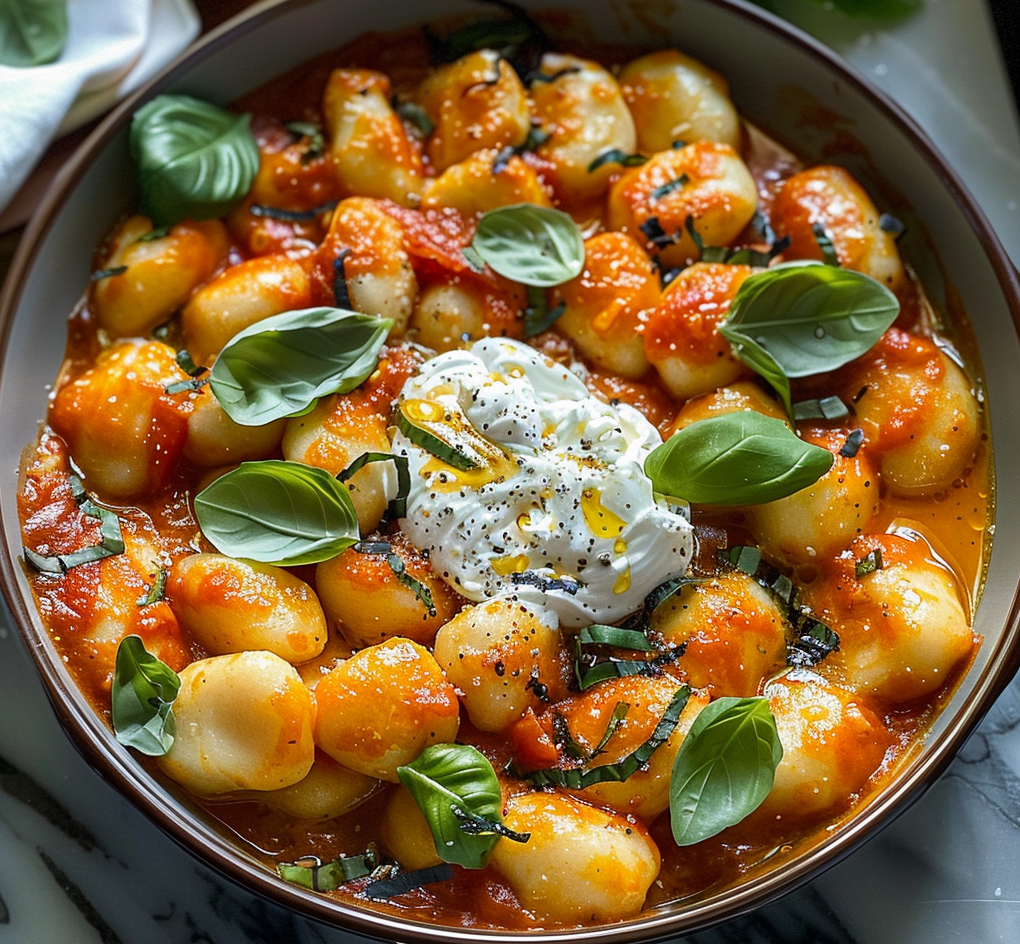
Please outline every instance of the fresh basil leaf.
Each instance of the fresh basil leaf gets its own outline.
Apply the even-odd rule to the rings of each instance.
[[[670,814],[673,836],[678,845],[685,846],[700,842],[739,822],[761,804],[772,788],[775,771],[783,755],[775,720],[765,698],[736,698],[727,696],[715,700],[702,710],[682,743],[674,762],[670,788]]]
[[[246,426],[259,426],[303,411],[325,394],[348,392],[358,386],[374,371],[392,321],[335,308],[316,308],[287,312],[264,319],[239,332],[225,347],[215,361],[210,376],[212,390],[225,411],[236,423]]]
[[[64,48],[68,33],[67,0],[0,0],[0,65],[22,68],[41,65],[52,62],[58,58]]]
[[[497,834],[475,835],[461,828],[462,820],[455,810],[481,817],[501,825],[502,797],[499,782],[491,763],[472,746],[452,743],[430,745],[414,762],[396,769],[400,782],[409,790],[425,816],[432,834],[437,852],[443,860],[469,868],[483,868],[499,838]]]
[[[866,352],[894,322],[900,307],[895,295],[879,282],[860,273],[815,262],[784,263],[748,277],[740,287],[719,330],[730,341],[737,356],[760,374],[762,365],[772,360],[786,378],[803,377],[836,369]],[[774,378],[763,372],[769,382]]]
[[[174,742],[175,726],[172,705],[180,688],[180,680],[177,674],[159,659],[147,651],[141,638],[136,635],[129,635],[122,640],[118,647],[111,691],[112,719],[117,741],[150,756],[161,756],[167,753]]]
[[[223,554],[283,566],[316,563],[333,558],[358,541],[360,536],[357,516],[347,487],[324,470],[298,463],[279,460],[246,462],[217,479],[194,498],[195,515],[205,537]]]
[[[200,220],[222,216],[235,206],[247,193],[259,168],[259,150],[249,126],[250,116],[232,114],[210,103],[185,95],[161,95],[146,104],[133,117],[130,133],[130,151],[136,167],[144,211],[158,228],[188,218]]]
[[[531,204],[515,204],[488,211],[481,217],[471,247],[483,261],[499,274],[526,285],[544,287],[559,285],[579,275],[583,269],[585,253],[583,237],[577,225],[569,215],[559,210]]]
[[[437,612],[431,592],[428,587],[423,584],[406,571],[406,567],[402,559],[395,553],[389,553],[387,557],[387,563],[391,570],[397,578],[398,582],[412,590],[427,612],[429,617],[436,618]]]
[[[530,338],[549,330],[552,326],[566,310],[566,305],[562,301],[550,310],[545,290],[534,286],[527,286],[528,305],[523,314],[524,337]]]
[[[645,652],[654,651],[647,636],[640,630],[601,624],[594,624],[581,629],[577,636],[577,642],[582,645],[605,645]]]
[[[828,471],[834,460],[832,453],[798,438],[783,421],[750,411],[740,411],[695,422],[672,436],[648,455],[644,467],[655,491],[696,503],[737,506],[770,502],[790,495],[812,484]]]

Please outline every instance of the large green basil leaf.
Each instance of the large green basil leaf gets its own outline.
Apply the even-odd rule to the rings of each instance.
[[[556,209],[530,204],[515,204],[488,211],[481,218],[471,246],[482,260],[499,274],[526,285],[544,287],[559,285],[579,275],[583,269],[585,253],[583,237],[577,225],[569,215]]]
[[[678,845],[690,845],[706,839],[739,822],[761,804],[772,788],[775,771],[783,755],[775,720],[765,698],[738,698],[726,696],[711,702],[697,717],[675,758],[670,787],[670,814],[673,836]]]
[[[333,558],[360,539],[358,520],[347,487],[324,470],[299,463],[277,460],[244,463],[217,479],[194,498],[194,510],[203,534],[222,554],[283,566],[316,563]]]
[[[719,330],[730,342],[737,357],[771,381],[772,377],[760,369],[763,350],[787,378],[803,377],[833,370],[865,353],[895,320],[900,307],[895,295],[879,282],[861,273],[816,262],[793,262],[779,265],[748,277],[739,289]]]
[[[827,450],[805,442],[796,436],[783,421],[750,411],[740,411],[698,421],[676,433],[647,455],[644,468],[656,492],[695,503],[736,506],[770,502],[790,495],[814,483],[831,468],[835,457]]]
[[[180,680],[176,673],[160,660],[145,649],[142,639],[135,634],[122,639],[117,651],[111,694],[113,725],[117,741],[150,756],[163,756],[174,742],[175,726],[172,705],[180,689]]]
[[[133,117],[130,134],[130,150],[135,163],[142,196],[142,207],[157,228],[171,225],[187,218],[199,220],[218,217],[228,212],[246,195],[259,168],[259,150],[249,126],[250,116],[233,114],[207,102],[184,95],[161,95],[146,104]]]
[[[49,63],[58,58],[66,42],[68,30],[67,0],[0,0],[0,64],[15,67],[30,67]]]
[[[280,418],[300,413],[322,396],[336,392],[345,393],[360,385],[376,368],[380,352],[393,321],[341,309],[324,307],[287,312],[264,319],[239,332],[218,355],[210,375],[211,389],[227,414],[239,425],[260,426]]]
[[[502,798],[499,782],[491,763],[472,746],[452,743],[430,745],[413,763],[398,768],[397,773],[401,783],[409,790],[425,816],[433,836],[437,852],[444,861],[470,868],[483,868],[500,836],[497,828],[502,825]],[[488,832],[476,834],[463,827],[472,821],[487,820],[493,828]]]

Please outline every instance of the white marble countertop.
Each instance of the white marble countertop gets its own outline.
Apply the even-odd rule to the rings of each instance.
[[[86,766],[61,731],[6,609],[0,609],[0,943],[5,944],[255,944],[354,941],[353,935],[319,926],[258,899],[223,881],[174,844]],[[1020,683],[1014,680],[946,774],[917,804],[862,848],[809,885],[751,915],[690,938],[698,944],[801,942],[808,944],[986,944],[1020,940]],[[867,30],[814,11],[810,0],[777,0],[783,11],[827,42],[894,99],[925,129],[976,196],[1016,264],[1020,264],[1020,133],[987,11],[980,0],[926,0],[920,14],[881,30]]]

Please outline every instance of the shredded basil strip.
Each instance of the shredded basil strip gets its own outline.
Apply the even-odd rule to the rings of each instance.
[[[530,833],[523,833],[512,830],[504,824],[464,810],[457,806],[452,806],[451,809],[455,817],[461,821],[460,826],[461,830],[471,835],[494,835],[520,843],[527,843],[530,839]]]
[[[340,856],[323,864],[316,859],[316,864],[308,866],[297,863],[282,863],[277,865],[278,874],[286,881],[314,891],[332,891],[349,881],[369,876],[378,864],[378,853],[372,848],[365,853],[352,856]]]
[[[797,402],[793,404],[793,419],[797,421],[813,419],[823,419],[829,421],[847,417],[850,413],[849,409],[839,396],[830,396],[823,398]]]
[[[641,153],[628,153],[617,148],[613,148],[605,151],[598,155],[588,166],[588,172],[591,173],[603,166],[612,163],[618,164],[624,167],[632,167],[641,166],[650,159]]]
[[[409,101],[395,101],[393,105],[395,112],[403,121],[409,124],[426,137],[435,130],[435,125],[425,109],[417,103]]]
[[[696,503],[736,506],[771,502],[788,496],[814,483],[831,468],[835,457],[828,450],[803,441],[782,421],[751,411],[741,411],[700,420],[674,434],[647,456],[644,466],[656,492]]]
[[[879,222],[879,229],[890,234],[897,240],[906,230],[905,224],[897,218],[887,213],[883,213],[880,217]]]
[[[117,276],[126,272],[128,268],[125,264],[115,267],[98,270],[92,273],[89,278],[90,282],[94,282]]]
[[[259,167],[259,150],[249,126],[250,115],[235,115],[210,103],[185,95],[159,95],[139,109],[132,119],[129,142],[141,192],[143,209],[157,227],[176,223],[187,218],[200,220],[223,216],[242,200],[249,190]]]
[[[398,767],[397,774],[401,783],[409,790],[428,822],[438,855],[447,862],[453,862],[467,868],[483,868],[500,836],[495,833],[473,834],[461,828],[464,812],[481,817],[492,823],[502,823],[502,794],[498,778],[489,760],[472,746],[454,743],[429,745],[412,763]]]
[[[683,656],[687,644],[682,644],[666,651],[648,660],[629,660],[613,659],[603,662],[584,661],[591,658],[584,651],[580,643],[575,640],[575,678],[580,690],[584,691],[603,681],[637,675],[652,677],[661,675],[664,666],[676,661]]]
[[[69,30],[67,0],[1,0],[0,5],[0,65],[18,68],[26,68],[47,64],[57,59],[65,46]]]
[[[555,711],[552,720],[554,743],[561,748],[566,756],[577,761],[587,761],[590,757],[590,753],[575,739],[565,716],[560,711]]]
[[[390,568],[401,584],[411,589],[417,598],[421,602],[428,612],[429,617],[435,617],[437,613],[432,595],[428,587],[406,572],[406,567],[402,559],[396,553],[390,553],[387,557],[387,563]]]
[[[659,249],[664,248],[677,242],[678,238],[677,234],[670,234],[665,232],[657,216],[652,216],[637,226],[652,245]]]
[[[453,878],[454,873],[450,865],[446,862],[419,870],[398,873],[394,876],[372,882],[365,886],[363,892],[366,897],[375,900],[384,900],[400,896],[430,884],[447,881]]]
[[[259,426],[303,412],[322,396],[352,391],[371,375],[378,363],[379,355],[393,322],[343,309],[324,307],[285,312],[262,320],[236,334],[217,357],[210,374],[213,393],[231,419],[242,426]]]
[[[249,209],[250,213],[254,216],[272,219],[283,222],[310,222],[319,216],[336,208],[338,201],[332,200],[316,207],[305,210],[293,210],[259,204],[252,204]]]
[[[594,644],[611,646],[645,652],[653,651],[651,644],[647,636],[639,630],[600,624],[595,624],[581,629],[577,636],[577,641],[582,645]]]
[[[604,733],[602,737],[592,752],[591,757],[594,758],[606,752],[606,748],[612,737],[630,710],[630,704],[625,702],[619,702],[614,708]]]
[[[283,566],[317,563],[336,556],[360,539],[358,519],[347,487],[324,470],[279,459],[245,463],[215,480],[193,499],[195,515],[205,537],[223,554]]]
[[[390,504],[390,512],[394,518],[406,517],[406,509],[411,483],[408,458],[391,453],[375,452],[367,452],[358,456],[343,470],[336,477],[338,481],[345,483],[366,465],[375,462],[392,461],[396,470],[397,478],[397,494]]]
[[[859,579],[883,568],[882,555],[881,549],[878,548],[871,551],[863,558],[857,561],[855,567],[855,575]]]
[[[690,695],[690,688],[683,684],[678,689],[650,737],[634,751],[616,763],[587,768],[566,769],[550,768],[539,770],[523,776],[537,787],[553,786],[571,789],[583,789],[597,783],[625,781],[646,763],[654,752],[671,736]]]
[[[680,176],[666,183],[655,188],[650,192],[649,196],[651,200],[658,200],[686,186],[690,179],[687,174],[681,174]]]
[[[754,575],[758,569],[762,557],[761,550],[755,546],[736,546],[720,552],[720,557],[745,574]]]
[[[160,568],[156,574],[152,584],[146,594],[139,596],[136,600],[136,604],[141,607],[151,605],[163,599],[169,571],[165,568]]]
[[[838,634],[824,623],[810,618],[803,618],[803,625],[797,628],[797,636],[788,644],[787,665],[801,667],[811,667],[816,665],[829,655],[839,649],[840,641]]]
[[[574,220],[563,211],[528,203],[520,203],[491,209],[482,215],[470,248],[497,273],[525,285],[541,287],[550,287],[561,284],[579,275],[583,270],[585,254],[583,235]]]
[[[193,378],[186,380],[178,381],[165,385],[164,392],[168,395],[174,395],[185,392],[197,392],[210,383],[209,377],[202,377],[200,378]]]
[[[196,364],[189,352],[185,349],[181,349],[176,353],[175,358],[176,362],[183,372],[189,375],[190,377],[195,378],[206,372],[207,368]]]
[[[89,496],[80,478],[72,474],[68,479],[72,494],[82,513],[100,519],[100,540],[98,544],[83,548],[66,554],[44,555],[25,547],[23,551],[26,563],[40,573],[63,574],[75,567],[121,554],[125,549],[119,516],[111,510],[96,504]]]
[[[566,309],[566,304],[562,301],[550,310],[545,290],[534,286],[527,286],[527,292],[528,306],[523,313],[524,336],[530,339],[550,329]]]
[[[864,434],[863,430],[859,428],[855,428],[848,433],[846,441],[839,451],[839,455],[845,458],[853,458],[856,456],[864,442]]]
[[[177,674],[159,659],[147,651],[141,638],[136,635],[128,635],[120,642],[116,655],[114,676],[111,689],[112,720],[117,741],[150,756],[163,756],[174,743],[175,727],[172,705],[180,689],[180,680]]]
[[[285,124],[285,129],[293,135],[299,138],[307,138],[309,142],[308,147],[302,156],[302,162],[307,163],[322,156],[325,150],[325,141],[322,128],[314,123],[296,121]]]
[[[759,806],[772,788],[775,772],[783,754],[775,720],[765,698],[737,698],[725,696],[713,701],[701,711],[681,745],[674,762],[670,786],[670,817],[673,836],[679,846],[690,845],[711,837],[741,820]]]
[[[826,265],[838,267],[840,265],[838,255],[832,239],[822,223],[816,222],[812,224],[812,231],[817,245],[822,256],[822,262]]]

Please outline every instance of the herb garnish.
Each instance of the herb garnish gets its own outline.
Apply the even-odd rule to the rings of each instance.
[[[68,19],[67,0],[34,0],[30,3],[23,0],[8,0],[0,4],[0,65],[22,68],[37,66],[52,62],[58,58],[66,43],[68,32]]]
[[[611,148],[598,155],[588,166],[588,173],[593,172],[606,164],[615,163],[627,168],[641,166],[649,160],[648,156],[638,153],[628,153],[617,148]]]
[[[397,476],[397,494],[390,504],[390,512],[394,518],[406,517],[406,505],[411,486],[408,457],[404,456],[381,452],[366,452],[357,457],[343,470],[336,475],[337,480],[343,483],[347,482],[367,464],[376,462],[393,461]]]
[[[92,273],[89,278],[90,283],[103,280],[120,275],[126,272],[129,266],[121,265],[114,267],[98,270]]]
[[[389,553],[386,559],[388,565],[401,584],[411,589],[427,611],[429,617],[435,617],[437,613],[432,595],[428,587],[423,584],[406,571],[406,567],[402,559],[396,553]]]
[[[172,705],[180,689],[180,680],[177,674],[159,659],[147,651],[141,638],[136,635],[128,635],[118,646],[111,692],[112,720],[117,741],[150,756],[161,756],[167,753],[174,742],[175,726]]]
[[[147,592],[136,599],[136,604],[140,607],[151,605],[163,599],[168,573],[167,568],[159,568],[150,587]]]
[[[816,222],[812,224],[812,231],[819,250],[822,255],[822,260],[824,264],[837,267],[840,265],[838,255],[833,240],[821,222]]]
[[[855,567],[855,575],[859,579],[883,568],[882,553],[880,548],[876,548],[868,553],[865,557],[857,561]]]
[[[863,430],[859,428],[855,428],[848,433],[845,443],[839,450],[839,455],[845,458],[853,458],[856,456],[864,442],[864,434]]]
[[[427,885],[452,879],[454,872],[448,862],[418,870],[398,872],[372,882],[365,886],[364,893],[366,897],[376,900],[385,900],[405,894]]]
[[[533,286],[526,286],[528,305],[523,314],[524,337],[529,338],[534,337],[550,329],[553,325],[566,310],[566,304],[562,301],[552,308],[549,307],[546,293],[544,289]]]
[[[332,200],[315,207],[305,210],[294,210],[257,204],[253,204],[249,207],[249,211],[253,216],[267,218],[285,222],[306,222],[314,220],[322,214],[331,211],[336,208],[338,201]]]
[[[351,856],[340,856],[323,864],[315,857],[307,857],[315,864],[305,865],[300,862],[277,864],[277,872],[284,880],[314,891],[333,891],[345,883],[355,879],[369,876],[378,864],[378,851],[372,847],[363,854]]]
[[[325,150],[325,141],[322,129],[319,125],[308,122],[296,121],[285,124],[285,129],[299,139],[308,138],[308,146],[302,156],[302,163],[308,163],[321,157]]]

